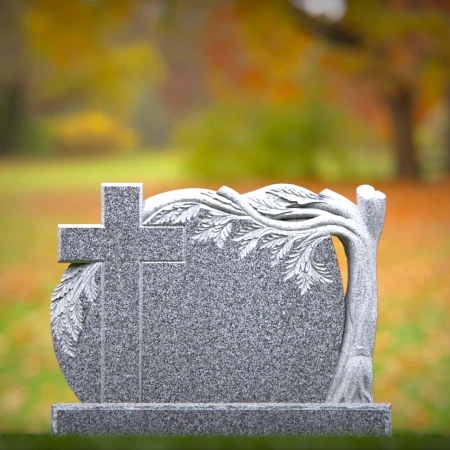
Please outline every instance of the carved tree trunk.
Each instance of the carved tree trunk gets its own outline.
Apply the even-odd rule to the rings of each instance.
[[[357,224],[357,236],[353,239],[340,237],[347,255],[349,277],[346,298],[346,320],[342,345],[336,371],[328,396],[327,401],[334,403],[351,403],[372,402],[373,367],[372,362],[376,330],[377,316],[377,298],[376,259],[378,243],[384,223],[385,211],[385,196],[369,186],[360,186],[357,190],[357,202],[359,217]]]

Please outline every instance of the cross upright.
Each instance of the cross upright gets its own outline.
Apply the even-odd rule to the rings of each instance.
[[[120,184],[102,183],[102,225],[59,225],[58,261],[78,263],[102,262],[101,289],[101,353],[100,369],[101,383],[100,402],[140,402],[142,393],[142,264],[148,262],[180,262],[185,260],[184,228],[177,226],[142,226],[141,221],[142,199],[142,183]]]

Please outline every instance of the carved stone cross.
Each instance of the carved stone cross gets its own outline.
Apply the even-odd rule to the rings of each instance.
[[[94,262],[102,262],[100,299],[101,317],[101,347],[100,352],[101,402],[124,401],[122,402],[137,402],[141,400],[142,382],[142,314],[142,264],[149,262],[180,262],[184,260],[184,228],[171,226],[141,226],[142,198],[142,184],[102,184],[102,225],[59,225],[59,262],[85,263]]]

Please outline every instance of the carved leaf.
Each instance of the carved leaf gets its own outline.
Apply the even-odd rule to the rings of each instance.
[[[237,212],[241,211],[241,208],[235,204],[235,203],[219,194],[218,196],[217,192],[206,192],[202,194],[205,195],[203,196],[210,198],[216,202],[217,202],[225,207],[229,208],[234,211]]]
[[[252,224],[241,230],[233,240],[240,243],[239,248],[241,258],[246,257],[251,251],[255,249],[260,241],[260,239],[268,230],[262,227],[257,224]]]
[[[149,223],[161,225],[174,224],[183,224],[187,221],[195,217],[200,211],[200,204],[192,202],[186,202],[182,203],[175,203],[167,206],[158,211],[158,212],[144,222],[144,225]]]
[[[64,353],[74,357],[79,337],[83,328],[87,307],[84,303],[92,304],[98,298],[99,292],[99,287],[95,279],[95,275],[102,263],[93,263],[91,264],[71,264],[62,276],[61,282],[55,289],[51,298],[51,322],[53,331],[57,340],[61,343]]]
[[[216,244],[221,249],[230,235],[232,228],[232,224],[236,219],[235,217],[224,213],[209,211],[199,224],[192,239],[202,242],[206,242],[212,239]]]
[[[251,240],[250,240],[240,245],[240,254],[241,258],[243,258],[247,256],[253,249],[255,249],[258,243],[258,240],[257,239]]]
[[[272,266],[273,266],[281,262],[287,255],[291,249],[295,241],[299,237],[295,236],[287,236],[279,235],[272,238],[273,239],[269,239],[265,236],[262,243],[261,248],[265,248],[269,249],[271,257]]]
[[[279,212],[284,211],[286,206],[287,202],[280,198],[276,196],[269,196],[265,193],[259,194],[261,195],[256,195],[249,199],[251,206],[258,210],[261,214],[268,214],[272,213],[276,211]]]
[[[284,200],[288,203],[284,207],[291,206],[301,206],[313,203],[322,203],[325,201],[316,194],[304,188],[296,186],[283,186],[281,187],[277,187],[269,190],[267,193],[275,197],[279,200]]]
[[[244,234],[239,235],[239,236],[234,239],[235,241],[240,242],[246,243],[253,240],[257,240],[262,237],[263,234],[267,232],[267,230],[269,229],[260,227],[255,229],[250,230]]]
[[[314,259],[314,251],[319,243],[325,239],[325,237],[307,239],[295,242],[285,260],[286,272],[284,279],[286,281],[293,278],[299,286],[302,294],[306,293],[314,283],[326,283],[332,281],[329,273],[325,265],[319,262]]]
[[[236,230],[235,235],[237,237],[243,236],[249,232],[255,230],[263,228],[264,227],[260,224],[256,222],[251,219],[250,220],[246,217],[242,218],[247,220],[243,221],[242,220],[241,226],[240,228]]]
[[[266,190],[256,192],[249,200],[250,204],[261,214],[268,217],[279,219],[288,219],[293,214],[295,214],[295,210],[314,203],[322,203],[325,201],[316,194],[306,189],[296,186],[285,185],[269,188]]]

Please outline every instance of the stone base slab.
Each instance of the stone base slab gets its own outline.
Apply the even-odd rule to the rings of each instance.
[[[256,403],[129,403],[83,403],[79,404],[52,404],[52,433],[56,435],[234,435],[258,436],[279,435],[339,435],[358,436],[373,435],[382,436],[391,435],[391,405],[374,403],[362,404],[340,404],[312,403],[308,404]]]

